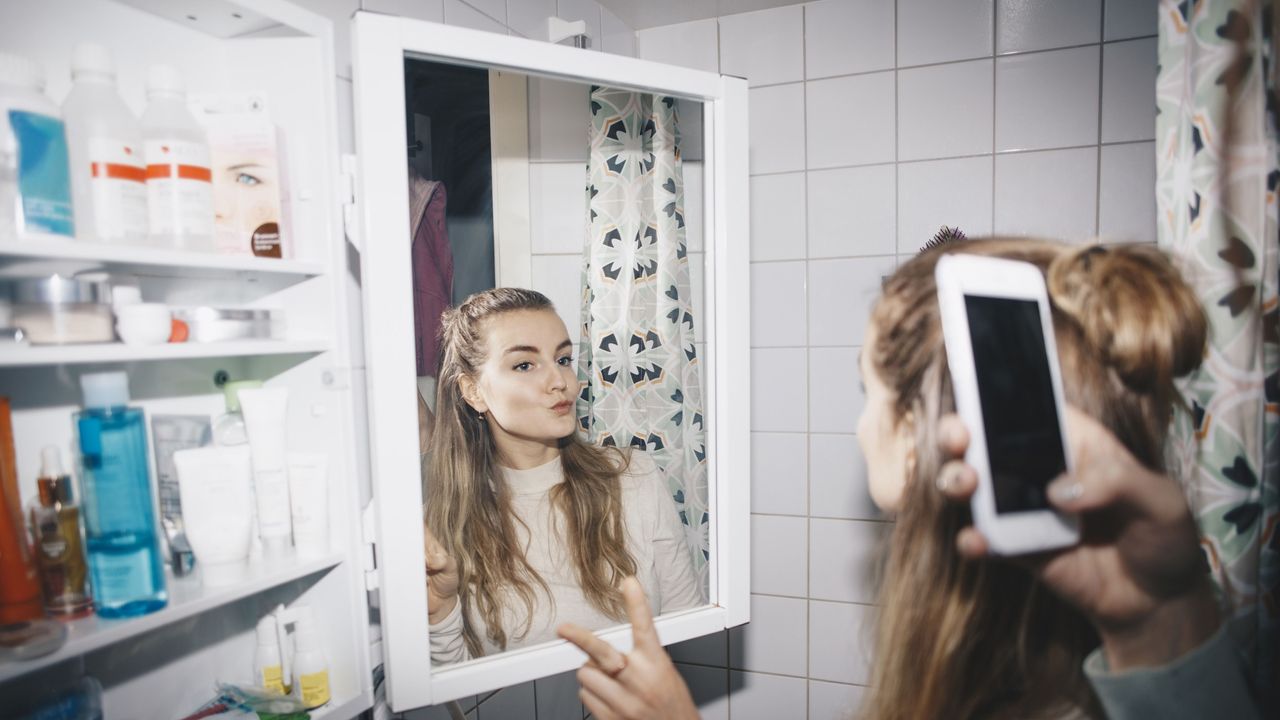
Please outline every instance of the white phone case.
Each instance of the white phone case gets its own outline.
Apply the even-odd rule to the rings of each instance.
[[[1014,555],[1042,551],[1076,544],[1079,538],[1077,517],[1050,509],[997,513],[995,493],[965,299],[965,295],[1035,301],[1039,309],[1062,445],[1067,471],[1072,469],[1072,461],[1066,435],[1062,383],[1048,297],[1041,271],[1030,263],[974,255],[954,254],[939,258],[935,272],[941,320],[957,410],[970,433],[970,443],[964,460],[976,470],[979,479],[977,491],[970,502],[975,525],[984,536],[993,555]]]

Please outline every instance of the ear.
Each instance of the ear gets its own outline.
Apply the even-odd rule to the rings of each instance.
[[[916,442],[917,434],[916,419],[913,412],[908,411],[901,419],[897,426],[894,441],[905,450],[904,462],[907,481],[914,477],[917,464],[917,453]]]
[[[476,382],[471,376],[465,375],[461,375],[458,380],[459,386],[463,400],[469,405],[478,413],[484,413],[488,411],[488,407]]]

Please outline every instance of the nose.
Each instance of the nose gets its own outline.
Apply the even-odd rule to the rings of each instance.
[[[549,390],[553,392],[561,392],[566,388],[568,384],[566,376],[570,370],[569,368],[564,368],[556,364],[552,375]]]

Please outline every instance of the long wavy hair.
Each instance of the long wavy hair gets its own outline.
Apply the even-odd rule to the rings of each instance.
[[[1201,364],[1208,323],[1194,293],[1162,253],[1144,246],[1076,247],[1022,239],[987,239],[948,244],[922,252],[887,279],[871,320],[877,332],[869,363],[894,395],[892,414],[896,423],[914,417],[916,466],[907,479],[882,572],[871,694],[863,710],[877,720],[896,719],[1054,716],[1074,708],[1099,718],[1103,713],[1082,672],[1083,657],[1099,643],[1087,618],[1047,589],[1026,568],[1000,560],[962,560],[954,544],[959,529],[972,523],[968,507],[946,501],[934,484],[942,462],[935,435],[939,417],[955,409],[940,325],[933,270],[939,257],[953,251],[1029,261],[1046,273],[1066,400],[1102,422],[1144,466],[1165,471],[1165,439],[1175,408],[1182,402],[1173,381]]]
[[[442,314],[442,354],[437,383],[435,425],[424,464],[424,521],[458,564],[460,577],[459,598],[464,619],[464,639],[472,657],[484,655],[484,645],[475,630],[474,614],[483,619],[489,642],[505,650],[510,638],[520,639],[530,631],[539,591],[553,604],[547,584],[528,562],[516,530],[518,520],[512,508],[512,495],[502,477],[499,452],[487,423],[463,398],[461,378],[477,380],[489,350],[485,345],[487,321],[502,314],[522,310],[555,312],[551,301],[542,294],[528,289],[496,288],[470,295],[462,304]],[[593,607],[613,619],[624,620],[625,611],[618,585],[623,578],[636,573],[637,565],[627,548],[622,508],[620,476],[629,466],[629,456],[616,449],[588,445],[575,432],[559,441],[560,458],[565,480],[552,488],[549,498],[555,513],[553,527],[562,535],[583,594]],[[513,601],[523,605],[525,619],[513,636],[504,624],[503,613]]]

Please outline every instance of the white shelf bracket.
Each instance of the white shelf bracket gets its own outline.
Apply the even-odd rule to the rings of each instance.
[[[376,558],[376,534],[374,529],[376,518],[374,504],[371,500],[363,509],[361,518],[362,538],[362,550],[361,555],[362,569],[364,573],[366,590],[375,591],[379,589],[379,583]]]
[[[339,200],[342,210],[344,233],[348,241],[358,251],[362,251],[358,210],[356,200],[357,157],[353,154],[342,154],[340,161],[340,174],[336,186]]]

